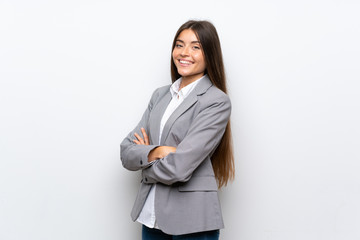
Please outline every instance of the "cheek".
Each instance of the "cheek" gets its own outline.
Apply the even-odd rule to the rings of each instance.
[[[200,63],[201,67],[205,67],[204,68],[206,67],[205,58],[204,60],[203,56],[199,56],[198,61]]]
[[[172,56],[172,60],[175,65],[177,64],[176,60],[176,56],[173,52]]]
[[[197,62],[202,64],[206,63],[205,62],[203,55],[203,54],[200,53],[198,54],[197,54],[194,56]]]
[[[177,50],[175,48],[172,52],[172,57],[174,58],[178,57],[179,54]]]

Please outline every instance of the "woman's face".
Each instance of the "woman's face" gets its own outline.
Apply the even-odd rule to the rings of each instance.
[[[181,32],[176,40],[176,43],[172,53],[173,60],[177,69],[178,73],[182,76],[185,81],[191,82],[196,80],[203,76],[206,68],[206,64],[201,45],[194,32],[190,29],[186,29]]]

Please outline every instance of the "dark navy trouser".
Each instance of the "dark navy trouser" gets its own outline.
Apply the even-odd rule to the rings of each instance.
[[[219,230],[208,231],[181,235],[169,235],[165,233],[158,229],[150,228],[149,228],[144,225],[143,224],[142,231],[142,240],[218,240],[219,238]]]

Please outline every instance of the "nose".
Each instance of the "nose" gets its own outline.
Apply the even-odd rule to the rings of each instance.
[[[181,56],[188,56],[189,54],[189,47],[184,47],[181,52],[181,54],[180,52]]]

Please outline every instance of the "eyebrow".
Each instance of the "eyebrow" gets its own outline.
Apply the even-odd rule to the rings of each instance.
[[[190,43],[199,43],[200,45],[200,41],[193,41]],[[184,41],[179,39],[175,40],[183,43],[184,43]]]

